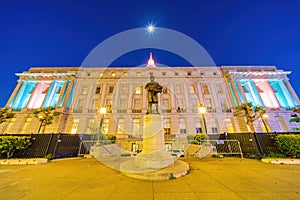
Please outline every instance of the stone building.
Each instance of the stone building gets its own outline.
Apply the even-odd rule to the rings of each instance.
[[[267,111],[268,118],[256,120],[254,124],[257,132],[275,131],[280,132],[298,130],[298,123],[289,123],[292,108],[299,106],[299,100],[288,80],[287,76],[290,72],[279,70],[274,66],[230,66],[200,67],[196,66],[180,67],[156,66],[151,55],[147,65],[138,67],[105,67],[93,68],[71,67],[53,67],[31,68],[26,72],[16,74],[19,78],[18,83],[6,105],[16,113],[15,117],[4,123],[0,124],[0,133],[38,133],[40,123],[30,114],[32,109],[41,107],[54,106],[63,114],[56,118],[53,124],[46,127],[46,133],[68,133],[72,134],[89,133],[96,133],[99,127],[99,119],[103,118],[102,132],[106,134],[115,135],[119,138],[141,138],[143,131],[143,120],[147,110],[147,92],[144,87],[149,81],[149,77],[153,75],[158,83],[163,86],[163,91],[159,95],[159,110],[163,118],[163,129],[166,138],[184,138],[189,134],[205,133],[212,134],[227,132],[249,132],[244,119],[235,117],[232,112],[235,107],[246,102],[251,102],[255,105],[263,106]],[[205,107],[207,113],[203,114],[199,113],[199,107]],[[101,107],[106,107],[106,112],[103,116],[99,112]]]

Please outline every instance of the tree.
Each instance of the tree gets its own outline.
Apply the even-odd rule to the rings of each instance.
[[[22,150],[28,148],[31,144],[30,137],[22,136],[0,136],[0,155],[6,154],[6,158],[8,159],[12,157],[15,150]]]
[[[45,131],[46,126],[52,124],[55,117],[61,114],[60,112],[56,111],[56,108],[51,106],[49,107],[43,108],[39,108],[32,111],[32,115],[38,119],[41,123],[38,133],[44,133]]]
[[[15,114],[11,112],[10,111],[9,109],[5,107],[6,108],[0,108],[0,124],[6,122],[7,119],[13,118]]]
[[[291,118],[292,117],[289,121],[290,122],[298,122],[296,123],[300,122],[300,119],[298,115],[296,114],[291,114]],[[300,113],[300,108],[294,108],[293,111],[299,113]]]
[[[254,105],[250,102],[251,103],[244,103],[236,108],[234,111],[234,116],[246,117],[246,122],[249,127],[250,127],[251,131],[251,132],[255,132],[255,129],[253,125],[253,122],[258,119],[262,117],[266,112],[266,111],[263,107],[259,106],[252,106]]]

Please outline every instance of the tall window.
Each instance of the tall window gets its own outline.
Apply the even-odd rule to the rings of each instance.
[[[195,86],[194,85],[190,85],[189,88],[189,93],[194,94],[195,92]]]
[[[10,133],[13,126],[16,120],[16,118],[11,118],[9,121],[8,126],[7,124],[6,131],[4,132],[9,133]]]
[[[108,86],[108,94],[109,94],[113,93],[114,89],[114,86]]]
[[[178,85],[180,84],[176,85],[175,86],[175,90],[176,94],[182,94],[183,92],[183,90],[182,85]]]
[[[117,129],[117,133],[120,134],[124,134],[124,129],[125,119],[123,118],[119,118],[118,120]]]
[[[142,92],[141,87],[142,86],[136,86],[135,89],[135,94],[141,94],[141,90]]]
[[[127,108],[127,99],[120,99],[119,102],[120,102],[119,105],[119,109],[124,110],[128,109]]]
[[[181,118],[179,119],[180,133],[182,134],[186,134],[186,123],[185,118]]]
[[[191,99],[192,108],[193,110],[197,110],[198,108],[198,106],[197,99]]]
[[[78,127],[80,119],[79,121],[79,119],[75,119],[74,118],[73,123],[71,131],[71,134],[76,134],[77,132]]]
[[[96,94],[100,94],[101,92],[101,86],[98,85],[96,89],[95,95]]]
[[[166,109],[170,109],[169,99],[163,99],[163,108]]]
[[[22,129],[22,132],[20,133],[28,133],[26,132],[28,127],[28,126],[32,120],[32,118],[27,118],[25,121],[24,125]]]
[[[163,123],[164,129],[164,134],[171,134],[171,118],[164,118],[164,125]]]
[[[210,92],[208,87],[207,84],[202,84],[203,92],[205,94],[209,94]]]
[[[181,109],[184,109],[184,103],[183,99],[177,99],[177,107]]]
[[[141,99],[134,99],[134,107],[133,105],[134,109],[141,109]]]
[[[121,94],[123,95],[128,94],[129,88],[129,86],[127,85],[122,85],[121,90]]]
[[[102,133],[104,134],[108,134],[110,121],[108,118],[104,118],[103,121]]]
[[[217,123],[216,120],[218,119],[212,118],[211,123],[212,134],[213,133],[218,133]]]
[[[133,134],[140,134],[141,133],[140,130],[140,119],[139,118],[135,118],[134,120],[133,118]]]
[[[202,127],[201,129],[200,119],[199,118],[195,118],[194,120],[196,129],[196,133],[202,133]]]
[[[88,92],[88,87],[89,86],[85,85],[82,87],[82,91],[81,94],[87,94]]]

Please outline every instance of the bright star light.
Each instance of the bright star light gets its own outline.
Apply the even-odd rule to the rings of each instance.
[[[146,26],[147,30],[147,33],[151,35],[151,34],[155,33],[155,25],[151,23]]]

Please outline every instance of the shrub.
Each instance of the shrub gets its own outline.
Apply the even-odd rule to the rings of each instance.
[[[6,154],[6,158],[8,159],[12,157],[15,150],[23,150],[27,148],[31,145],[30,137],[22,136],[0,136],[0,151],[1,157]]]
[[[206,135],[204,134],[191,134],[193,135],[189,135],[188,134],[187,139],[189,142],[190,143],[195,144],[201,141],[206,139]]]
[[[291,134],[289,135],[278,135],[275,139],[275,143],[279,149],[280,151],[280,152],[289,157],[293,157],[300,156],[300,137],[299,135],[295,135]]]
[[[263,155],[263,158],[284,158],[287,156],[285,154],[270,152],[268,153]]]

